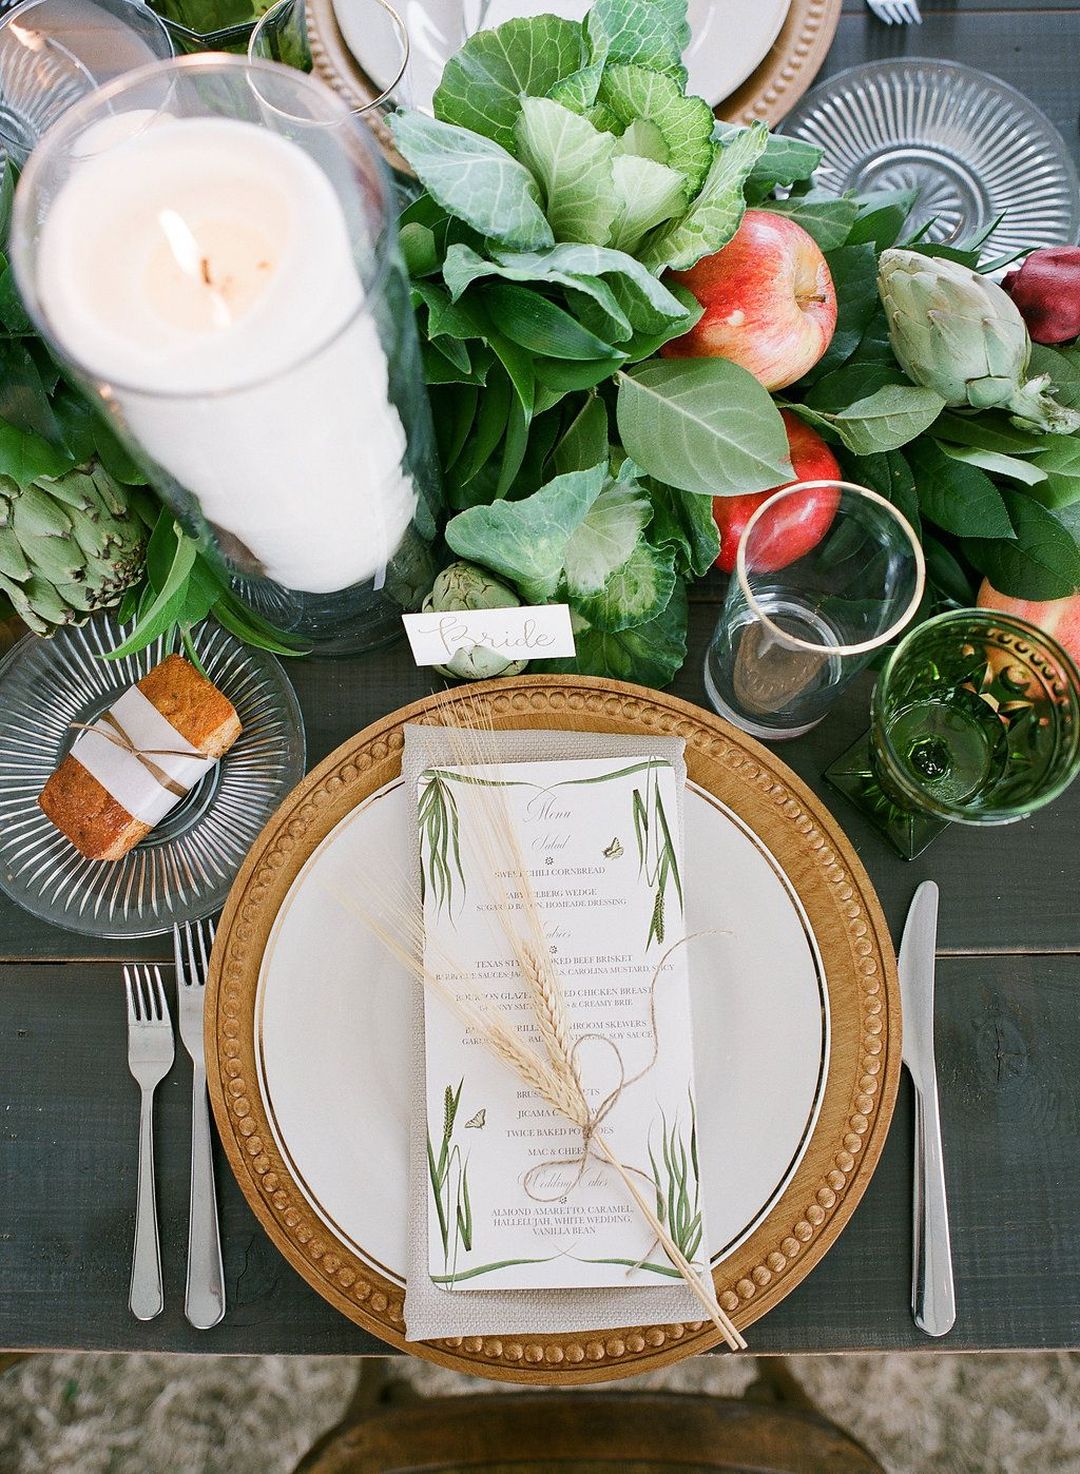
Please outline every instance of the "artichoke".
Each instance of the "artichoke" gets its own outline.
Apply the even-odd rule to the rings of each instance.
[[[466,561],[459,561],[452,564],[438,575],[422,606],[424,612],[445,612],[518,607],[521,601],[514,591],[483,568]],[[434,668],[449,678],[472,680],[521,674],[528,662],[513,662],[496,652],[475,646],[472,650],[459,650],[447,665]]]
[[[913,251],[893,248],[881,253],[878,284],[888,320],[892,348],[904,372],[917,384],[938,392],[951,408],[1007,409],[1024,428],[1068,434],[1080,427],[1080,415],[1058,403],[1051,393],[1049,375],[1027,378],[1032,343],[1020,312],[1006,291],[975,271],[947,259],[927,257]]]
[[[6,595],[17,615],[38,635],[50,635],[60,626],[83,624],[93,611],[114,605],[143,572],[146,537],[145,525],[129,502],[127,493],[96,461],[53,480],[41,477],[24,487],[0,474],[0,595]]]

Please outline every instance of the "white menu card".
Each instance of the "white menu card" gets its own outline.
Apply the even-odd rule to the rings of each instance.
[[[597,1127],[689,1260],[704,1268],[708,1244],[698,1167],[678,797],[671,763],[653,756],[428,768],[417,782],[427,968],[454,992],[472,990],[497,1004],[534,1050],[544,1051],[498,900],[519,898],[512,869],[493,879],[490,814],[497,808],[513,825],[563,991],[580,1074]],[[429,1272],[443,1288],[556,1288],[670,1284],[680,1276],[617,1171],[585,1150],[584,1133],[526,1085],[479,1041],[450,1004],[429,988],[425,994]]]

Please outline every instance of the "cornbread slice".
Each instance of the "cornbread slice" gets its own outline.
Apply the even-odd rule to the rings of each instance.
[[[85,857],[97,860],[118,860],[146,836],[151,826],[130,814],[70,752],[50,777],[37,801],[45,814]],[[206,756],[219,759],[240,735],[241,724],[231,701],[183,657],[173,654],[152,669],[137,684],[139,690],[181,736]]]

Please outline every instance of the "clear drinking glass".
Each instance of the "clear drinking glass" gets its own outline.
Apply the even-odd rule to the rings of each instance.
[[[973,825],[1001,825],[1023,819],[1058,796],[1080,772],[1080,672],[1055,639],[1022,619],[992,611],[962,610],[939,615],[914,628],[890,655],[879,676],[871,702],[871,729],[826,771],[828,781],[857,805],[905,858],[913,858],[951,822]]]
[[[257,21],[248,46],[249,61],[266,60],[279,62],[306,72],[312,71],[313,60],[308,31],[306,0],[277,0]],[[350,97],[353,111],[363,113],[386,104],[401,82],[409,62],[409,39],[405,25],[397,11],[385,0],[366,0],[367,33],[373,40],[377,38],[381,50],[390,60],[390,79],[383,89],[361,104]]]
[[[756,510],[745,527],[722,613],[705,658],[705,687],[710,702],[720,714],[754,736],[772,740],[796,737],[813,727],[877,649],[894,639],[916,613],[923,592],[926,569],[919,541],[909,523],[887,500],[870,490],[840,480],[798,482],[777,492]]]
[[[438,481],[431,421],[388,174],[366,127],[323,83],[279,64],[208,55],[181,59],[135,72],[76,104],[35,151],[16,191],[10,249],[20,293],[39,330],[108,417],[163,498],[230,579],[237,595],[276,628],[332,653],[370,649],[399,631],[401,610],[416,608],[431,582]]]
[[[20,166],[46,129],[81,97],[122,74],[173,55],[173,45],[161,20],[139,0],[27,0],[5,11],[0,22],[0,146]]]

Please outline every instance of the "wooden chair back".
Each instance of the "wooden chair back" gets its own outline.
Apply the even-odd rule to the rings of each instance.
[[[678,1394],[551,1394],[470,1396],[420,1401],[398,1409],[374,1412],[351,1425],[331,1431],[305,1458],[295,1474],[832,1474],[886,1474],[879,1463],[841,1430],[813,1414],[760,1404]]]

